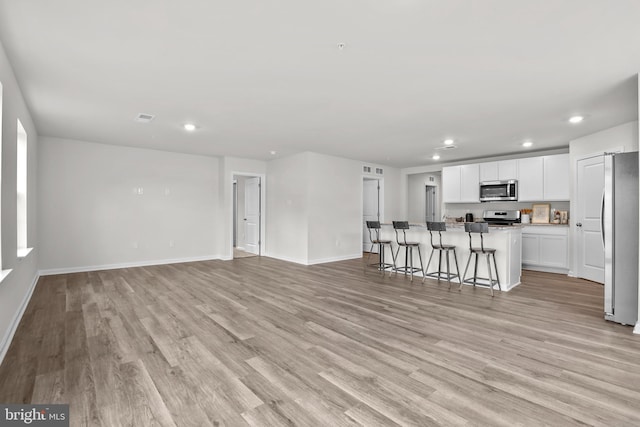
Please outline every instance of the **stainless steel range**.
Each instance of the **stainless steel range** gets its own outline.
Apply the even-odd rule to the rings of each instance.
[[[511,225],[521,222],[521,214],[519,210],[487,210],[483,212],[483,220],[490,224],[499,225]]]

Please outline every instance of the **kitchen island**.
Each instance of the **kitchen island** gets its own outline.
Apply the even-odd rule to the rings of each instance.
[[[496,226],[490,225],[488,234],[483,235],[484,247],[496,249],[496,261],[501,291],[507,291],[520,284],[521,270],[522,232],[521,225]],[[447,223],[447,231],[442,233],[442,240],[444,244],[455,245],[461,275],[463,274],[469,254],[469,235],[465,232],[463,223]],[[412,224],[407,233],[407,241],[419,241],[424,265],[428,273],[438,271],[438,250],[434,254],[429,266],[426,265],[431,251],[430,235],[425,224]],[[381,238],[393,241],[393,251],[397,250],[396,238],[393,227],[389,224],[383,224],[381,231]],[[487,265],[485,256],[481,254],[478,263],[478,277],[488,278]],[[405,262],[405,252],[401,249],[396,260],[397,266],[403,266]],[[480,247],[480,234],[473,234],[473,247]],[[466,278],[473,276],[474,256],[471,261]],[[455,273],[455,262],[451,253],[450,258],[450,272]],[[414,251],[413,265],[419,267],[418,251]],[[446,273],[446,260],[443,253],[442,268]],[[434,232],[434,243],[439,243],[438,233]],[[479,284],[488,284],[488,280],[478,280]],[[385,253],[385,259],[390,262],[390,253]],[[453,282],[458,283],[458,279],[454,277]],[[402,233],[399,229],[399,235],[402,240]],[[422,274],[417,273],[416,278]]]

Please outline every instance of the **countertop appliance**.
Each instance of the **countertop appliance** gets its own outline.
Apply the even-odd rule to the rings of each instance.
[[[481,202],[500,201],[518,201],[518,185],[517,180],[506,180],[504,181],[485,181],[480,183],[479,192],[480,200]]]
[[[472,213],[466,213],[465,216],[465,222],[474,222],[474,217]]]
[[[512,225],[515,223],[521,223],[521,212],[518,210],[484,210],[483,213],[483,219],[490,224],[499,225]]]
[[[604,159],[604,167],[605,183],[602,201],[601,229],[605,258],[605,319],[627,325],[634,325],[638,319],[638,219],[639,203],[638,174],[638,152],[625,153],[605,154]]]

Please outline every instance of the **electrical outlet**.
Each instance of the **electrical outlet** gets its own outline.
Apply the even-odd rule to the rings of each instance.
[[[138,243],[137,241],[133,241],[132,244],[132,248],[134,249],[138,249]]]
[[[169,240],[169,247],[172,248],[174,247],[174,240]]]

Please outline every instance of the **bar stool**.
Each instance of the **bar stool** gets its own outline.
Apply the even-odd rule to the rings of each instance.
[[[469,248],[470,252],[463,276],[464,276],[463,283],[469,283],[474,285],[474,287],[478,284],[477,281],[478,257],[480,253],[486,255],[489,278],[479,278],[485,280],[489,280],[489,287],[492,297],[494,296],[493,285],[496,284],[500,285],[499,280],[495,256],[496,249],[490,248],[485,248],[483,242],[483,235],[489,232],[488,223],[465,223],[465,230],[469,235]],[[467,271],[473,254],[476,254],[473,278],[466,279]],[[480,248],[474,248],[472,244],[472,233],[480,233]],[[492,275],[490,261],[491,256],[492,257],[496,276],[496,280],[494,282]],[[462,289],[462,281],[459,288]]]
[[[392,247],[392,240],[380,240],[380,230],[381,226],[379,221],[366,221],[367,226],[371,243],[371,247],[367,259],[367,266],[376,266],[380,271],[381,269],[383,275],[387,267],[391,267],[395,269],[396,265],[395,258]],[[379,250],[379,262],[370,264],[369,261],[373,248],[377,243]],[[384,247],[388,246],[391,252],[393,264],[385,263]]]
[[[459,273],[459,268],[457,260],[456,249],[455,245],[443,244],[442,241],[442,231],[446,231],[446,222],[427,222],[427,229],[429,230],[432,249],[427,265],[427,269],[429,268],[433,255],[436,250],[438,251],[438,272],[427,273],[426,269],[423,279],[423,283],[427,276],[437,278],[438,282],[442,279],[442,254],[445,253],[446,261],[446,278],[449,284],[449,289],[451,286],[451,279],[457,277],[461,285],[462,283]],[[450,252],[453,252],[456,269],[457,274],[450,274]],[[434,243],[433,235],[433,231],[437,231],[439,236],[439,243]]]
[[[418,242],[408,242],[406,238],[406,230],[409,230],[409,223],[406,221],[393,221],[393,226],[395,231],[396,239],[398,246],[394,259],[397,260],[398,255],[401,248],[405,247],[405,265],[402,267],[395,267],[395,271],[397,275],[398,270],[402,270],[406,276],[407,273],[411,274],[411,280],[412,282],[414,273],[419,271],[424,274],[424,268],[422,262],[422,258],[420,250],[420,246]],[[413,249],[417,247],[421,269],[413,266]],[[402,242],[400,239],[398,230],[402,230]]]

